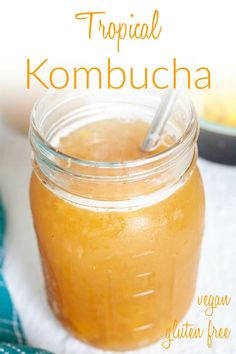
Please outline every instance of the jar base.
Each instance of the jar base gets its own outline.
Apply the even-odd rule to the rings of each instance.
[[[140,341],[141,342],[131,343],[127,345],[114,345],[110,344],[106,345],[99,344],[99,343],[85,338],[81,335],[76,332],[66,319],[61,316],[55,309],[49,298],[48,298],[48,302],[51,309],[56,318],[67,332],[73,336],[77,340],[93,348],[103,350],[103,351],[122,352],[133,350],[137,350],[148,347],[157,343],[163,338],[164,340],[167,329],[171,328],[171,325],[173,326],[173,323],[166,327],[165,330],[160,333],[152,338]],[[177,327],[179,324],[186,315],[190,308],[193,301],[194,293],[190,301],[186,306],[186,308],[183,314],[179,320],[177,320]]]

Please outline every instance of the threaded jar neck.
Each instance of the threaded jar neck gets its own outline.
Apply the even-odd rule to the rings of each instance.
[[[140,119],[151,122],[162,96],[149,91],[130,91],[125,90],[118,93],[113,91],[90,91],[56,92],[43,97],[34,107],[31,116],[31,122],[29,134],[33,152],[33,163],[35,171],[39,178],[45,180],[48,185],[64,192],[70,200],[77,197],[102,201],[116,202],[135,199],[172,188],[186,172],[194,161],[195,145],[199,129],[195,111],[191,103],[187,98],[181,97],[177,103],[173,113],[168,123],[170,129],[175,129],[177,137],[176,142],[164,151],[144,158],[122,162],[101,162],[79,159],[68,155],[58,150],[57,142],[67,131],[71,131],[81,124],[88,124],[92,121],[97,121],[116,117],[134,119]]]

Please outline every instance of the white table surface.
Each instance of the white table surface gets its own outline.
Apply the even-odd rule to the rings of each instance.
[[[32,345],[42,347],[58,354],[97,354],[103,352],[87,346],[72,338],[55,319],[48,307],[44,294],[43,281],[36,242],[30,213],[28,191],[29,179],[31,171],[30,148],[27,138],[8,127],[0,120],[0,187],[7,213],[8,223],[6,241],[5,275],[12,296],[21,318],[28,341]],[[205,185],[206,195],[206,227],[202,250],[196,296],[204,294],[227,295],[232,297],[230,305],[216,310],[212,320],[217,327],[229,327],[232,332],[228,340],[214,340],[212,349],[208,349],[206,343],[206,335],[200,340],[176,340],[169,350],[162,349],[161,342],[136,352],[140,354],[178,353],[185,354],[205,354],[209,353],[222,354],[236,354],[236,308],[235,304],[236,280],[236,167],[228,167],[200,160],[199,164]],[[197,306],[196,298],[182,323],[187,321],[197,327],[206,328],[208,320],[204,314],[204,310]]]

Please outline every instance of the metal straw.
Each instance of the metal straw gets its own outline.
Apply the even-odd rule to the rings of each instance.
[[[156,112],[148,132],[142,145],[141,148],[144,151],[153,151],[157,146],[166,124],[170,116],[176,101],[178,97],[180,92],[180,88],[178,89],[170,89],[164,94],[162,99]]]

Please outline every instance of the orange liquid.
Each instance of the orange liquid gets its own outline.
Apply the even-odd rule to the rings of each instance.
[[[114,350],[122,350],[142,347],[164,336],[167,328],[184,316],[193,298],[197,272],[204,217],[204,194],[199,170],[193,166],[193,172],[182,187],[178,188],[172,195],[156,204],[130,211],[98,211],[86,209],[68,203],[53,193],[33,174],[31,182],[31,206],[42,259],[49,302],[57,316],[65,326],[78,338],[100,348]],[[99,161],[124,161],[143,157],[139,147],[148,127],[142,122],[110,121],[95,123],[74,132],[61,140],[59,149],[70,155]],[[159,150],[165,149],[169,142],[173,141],[171,137],[166,138],[167,143],[160,145]],[[109,186],[106,193],[110,193]]]

